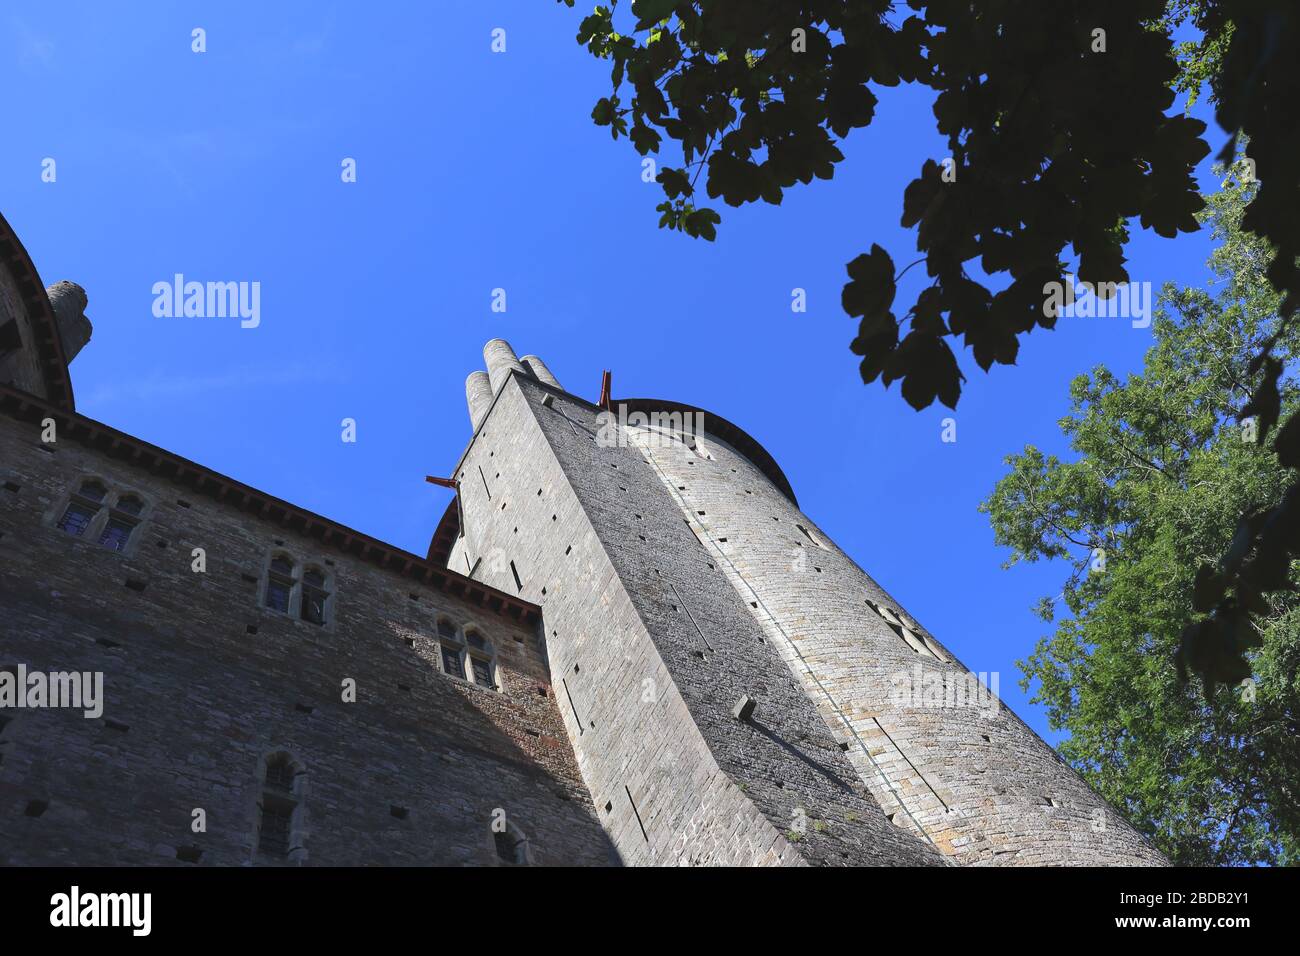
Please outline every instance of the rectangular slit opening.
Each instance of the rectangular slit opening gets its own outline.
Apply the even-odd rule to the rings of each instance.
[[[626,792],[644,839],[648,843],[648,836],[638,810],[629,789],[625,784],[625,792]]]
[[[574,715],[575,720],[577,724],[580,736],[584,733],[583,724],[575,703],[573,699],[566,680],[562,678],[562,684]]]

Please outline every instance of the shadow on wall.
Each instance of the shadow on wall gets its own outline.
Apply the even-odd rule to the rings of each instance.
[[[19,710],[0,735],[0,859],[6,865],[55,864],[95,865],[191,862],[220,865],[273,865],[299,861],[329,865],[497,864],[524,839],[527,863],[600,865],[619,862],[584,793],[521,750],[505,729],[510,702],[437,673],[407,645],[347,632],[322,637],[293,622],[247,634],[238,610],[226,622],[198,616],[192,598],[156,583],[143,593],[127,588],[95,561],[53,568],[39,588],[11,569],[0,578],[6,626],[0,638],[0,665],[22,662],[31,671],[98,671],[104,674],[104,719],[85,719],[79,710]],[[289,814],[298,846],[283,860],[258,852],[259,820],[267,808],[267,755],[286,753],[309,784]],[[342,703],[339,688],[343,674],[356,679],[357,702]],[[196,810],[202,811],[206,830],[195,833]],[[503,821],[506,840],[493,831],[493,821]]]

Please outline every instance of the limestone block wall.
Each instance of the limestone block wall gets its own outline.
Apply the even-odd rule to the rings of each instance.
[[[512,374],[497,393],[493,407],[458,466],[465,534],[449,561],[457,567],[467,559],[475,577],[541,605],[552,678],[571,743],[603,824],[624,862],[631,864],[841,865],[938,864],[943,858],[921,838],[889,823],[810,700],[703,544],[687,526],[653,467],[636,447],[605,447],[597,443],[597,408],[525,375]],[[742,694],[758,701],[752,721],[738,721],[730,711]]]
[[[801,682],[864,783],[895,824],[922,836],[958,863],[1009,864],[1160,864],[1164,858],[1012,712],[975,688],[971,673],[742,455],[721,439],[708,435],[701,452],[677,443],[654,442],[648,453],[681,518],[688,521],[769,642]]]
[[[56,709],[0,710],[0,864],[180,864],[182,851],[201,865],[276,865],[255,850],[261,767],[269,754],[288,752],[305,775],[301,817],[295,825],[295,862],[331,865],[498,864],[492,824],[500,811],[535,863],[595,866],[617,862],[582,781],[562,723],[536,630],[348,553],[66,438],[52,448],[41,443],[37,424],[0,416],[0,668],[25,664],[30,670],[103,672],[106,706],[100,720]],[[71,488],[86,475],[140,494],[147,506],[124,554],[52,527]],[[272,548],[317,563],[330,572],[332,621],[322,628],[261,607],[262,578]],[[440,614],[459,625],[474,624],[496,649],[500,693],[440,672],[435,634]],[[206,549],[207,573],[192,571],[192,548]],[[206,811],[206,833],[192,832],[193,809]],[[342,681],[356,682],[356,702],[343,702]]]

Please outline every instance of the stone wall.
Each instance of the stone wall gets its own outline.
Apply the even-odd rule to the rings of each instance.
[[[596,441],[596,408],[517,372],[504,379],[486,419],[457,468],[464,514],[464,540],[452,553],[451,566],[460,568],[467,557],[475,577],[541,605],[549,657],[566,729],[603,823],[624,861],[637,864],[846,865],[941,863],[942,857],[923,840],[889,823],[811,702],[702,543],[683,520],[657,472],[636,447],[606,447]],[[751,721],[736,720],[731,708],[745,694],[759,702]]]
[[[1164,858],[1012,712],[989,694],[975,676],[856,564],[754,465],[723,440],[710,436],[694,451],[679,443],[655,441],[647,452],[674,504],[674,519],[688,521],[752,618],[801,683],[870,792],[896,825],[918,834],[960,863],[1027,864],[1160,864]]]
[[[586,865],[618,862],[578,773],[535,629],[408,578],[66,438],[53,447],[41,444],[39,425],[0,416],[0,668],[23,664],[31,671],[102,671],[106,704],[99,720],[65,709],[0,710],[0,864],[154,864],[196,859],[201,864],[276,864],[256,850],[262,766],[269,755],[286,752],[300,770],[301,812],[295,815],[292,861],[328,865],[494,864],[499,860],[492,822],[503,817],[533,863]],[[90,475],[140,496],[147,506],[124,554],[54,527],[76,482]],[[273,549],[308,561],[330,574],[331,620],[324,628],[264,608],[260,599]],[[495,647],[499,692],[441,673],[435,634],[439,614],[460,625],[472,624]],[[206,833],[191,832],[194,809],[206,811]],[[206,573],[192,570],[194,548],[206,551]],[[356,702],[342,700],[346,679],[355,680]]]

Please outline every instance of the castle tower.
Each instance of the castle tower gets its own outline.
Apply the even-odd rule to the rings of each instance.
[[[800,511],[792,490],[772,457],[739,427],[688,405],[639,399],[613,402],[608,412],[566,391],[534,355],[520,363],[507,343],[494,339],[485,350],[492,395],[470,395],[474,437],[458,463],[460,534],[449,551],[448,566],[539,605],[552,679],[583,779],[617,852],[628,864],[1161,864],[1163,857],[913,618]]]

